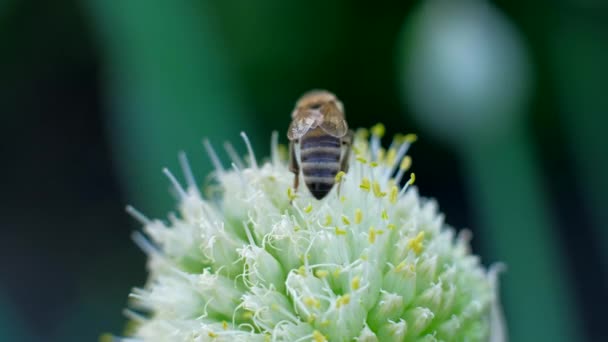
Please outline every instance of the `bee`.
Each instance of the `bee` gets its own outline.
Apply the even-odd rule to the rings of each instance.
[[[295,174],[294,185],[294,190],[298,190],[300,170],[301,170],[305,184],[313,196],[320,200],[328,194],[334,185],[336,176],[339,171],[348,172],[348,162],[354,134],[348,127],[344,114],[344,107],[334,94],[324,90],[314,90],[301,95],[291,115],[292,121],[288,129],[287,136],[289,140],[290,157],[289,170]]]

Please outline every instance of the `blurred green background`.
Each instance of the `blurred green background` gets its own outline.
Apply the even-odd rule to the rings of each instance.
[[[145,283],[145,258],[129,238],[138,225],[123,212],[128,202],[149,216],[162,218],[175,207],[160,169],[166,166],[178,173],[177,151],[186,151],[200,184],[207,184],[211,165],[200,143],[207,136],[225,161],[222,144],[230,140],[239,152],[244,152],[238,133],[246,130],[259,157],[269,153],[270,132],[278,129],[283,143],[293,103],[301,93],[312,88],[327,88],[343,100],[351,127],[370,126],[381,120],[390,134],[417,132],[420,138],[411,151],[421,195],[437,198],[449,224],[474,231],[473,247],[486,265],[502,260],[509,266],[502,278],[502,300],[512,341],[607,341],[604,313],[608,304],[608,155],[605,131],[608,127],[608,43],[608,3],[602,0],[520,1],[443,0],[370,2],[357,0],[315,1],[192,1],[98,0],[66,1],[0,0],[0,151],[3,157],[0,172],[0,341],[94,341],[104,332],[120,335],[126,322],[122,314],[130,288]]]

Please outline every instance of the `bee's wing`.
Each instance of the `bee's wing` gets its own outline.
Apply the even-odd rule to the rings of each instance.
[[[323,131],[332,136],[340,138],[346,135],[348,131],[348,126],[345,120],[342,112],[334,105],[328,104],[321,109],[324,115],[323,117],[323,121],[320,126]]]
[[[295,140],[300,138],[309,131],[312,126],[315,125],[316,121],[313,117],[311,117],[307,111],[306,111],[296,113],[288,129],[287,136],[289,140]]]

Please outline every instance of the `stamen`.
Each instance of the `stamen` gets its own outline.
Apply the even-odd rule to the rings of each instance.
[[[188,160],[185,152],[181,151],[178,156],[181,168],[185,178],[188,189],[195,192],[199,197],[200,194]]]
[[[246,145],[248,152],[250,161],[250,165],[255,169],[257,170],[258,166],[252,146],[245,132],[241,132],[241,134],[240,134],[244,141]]]
[[[148,218],[142,213],[130,205],[125,206],[125,211],[135,219],[143,225],[147,225],[151,223],[151,220]]]
[[[203,144],[206,151],[215,169],[218,174],[222,174],[224,171],[224,169],[220,161],[211,144],[207,138],[203,139]]]
[[[161,253],[160,252],[142,233],[138,232],[134,232],[131,236],[132,239],[138,246],[142,251],[149,256],[155,255],[159,255]]]
[[[279,165],[280,161],[278,149],[278,133],[277,131],[273,131],[271,137],[271,156],[272,164],[276,166]]]
[[[183,188],[179,183],[172,173],[166,168],[163,168],[163,172],[168,178],[174,187],[177,191],[179,195],[182,199],[187,197],[187,194]]]
[[[239,169],[244,169],[244,165],[241,158],[240,157],[230,142],[226,141],[225,143],[224,141],[224,148],[226,152],[232,161],[233,163],[237,165]]]

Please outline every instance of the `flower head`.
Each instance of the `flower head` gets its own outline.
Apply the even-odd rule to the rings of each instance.
[[[224,170],[208,144],[208,149],[216,168],[216,184],[207,188],[204,198],[199,191],[185,159],[181,156],[188,185],[185,189],[166,171],[178,194],[178,214],[169,216],[168,222],[148,219],[134,210],[129,209],[144,225],[145,236],[136,233],[136,241],[148,255],[149,278],[146,286],[132,291],[132,309],[126,312],[135,324],[132,339],[147,341],[185,340],[194,341],[313,341],[486,341],[491,333],[491,313],[495,295],[493,277],[480,266],[478,257],[471,255],[466,232],[458,235],[444,223],[435,201],[421,198],[414,187],[414,173],[406,175],[411,164],[407,151],[415,135],[397,136],[386,151],[379,143],[384,127],[377,125],[369,133],[361,129],[356,135],[348,173],[338,172],[335,186],[323,200],[317,200],[303,187],[294,192],[293,179],[273,135],[272,159],[258,166],[245,136],[250,153],[247,166],[233,154],[232,169]]]

